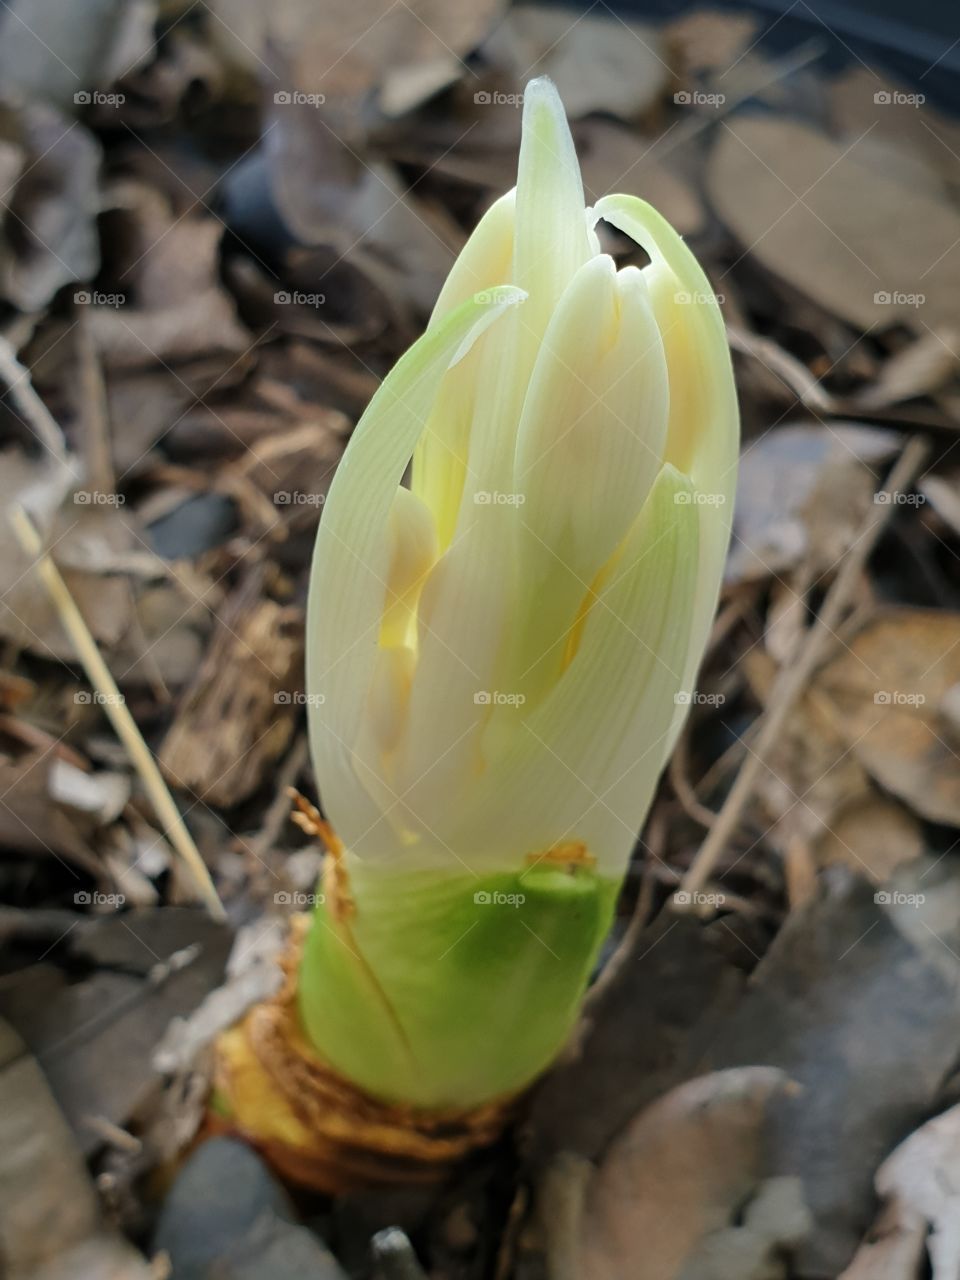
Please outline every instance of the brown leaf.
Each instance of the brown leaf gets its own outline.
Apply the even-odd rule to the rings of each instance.
[[[693,12],[669,24],[664,33],[670,45],[678,54],[688,71],[698,73],[709,71],[726,71],[753,41],[759,24],[757,18],[752,15],[715,12],[707,10]]]
[[[216,218],[192,212],[177,218],[163,194],[142,182],[127,180],[113,184],[109,194],[113,234],[119,249],[112,269],[116,283],[112,302],[89,306],[90,329],[107,370],[156,366],[157,362],[192,360],[212,352],[243,353],[251,346],[250,336],[237,319],[234,303],[219,281],[219,254],[224,225]]]
[[[4,456],[2,488],[10,499],[22,502],[45,535],[69,589],[95,638],[112,647],[127,629],[131,616],[131,595],[128,581],[117,573],[135,564],[125,560],[129,553],[142,549],[129,518],[120,514],[120,501],[113,495],[78,487],[72,501],[66,500],[77,462],[48,454],[41,462],[9,450]],[[0,530],[0,584],[3,588],[0,606],[0,631],[23,647],[42,655],[73,659],[76,652],[64,629],[55,605],[33,571],[32,563],[4,523]]]
[[[960,358],[960,333],[955,329],[946,329],[940,332],[927,332],[892,356],[881,368],[879,377],[855,398],[854,404],[861,409],[882,408],[937,391],[955,376]]]
[[[0,243],[0,290],[5,298],[24,311],[35,311],[45,307],[64,284],[96,275],[100,260],[96,218],[100,201],[97,180],[101,156],[100,146],[82,126],[70,122],[47,105],[32,101],[21,108],[14,122],[0,121],[3,133],[11,133],[24,154],[22,173],[12,190],[5,187],[0,207],[4,212],[4,225]],[[7,168],[12,164],[8,151]]]
[[[302,612],[296,608],[279,606],[267,598],[257,599],[261,584],[255,580],[237,591],[213,636],[205,660],[182,701],[175,720],[159,752],[161,766],[173,785],[192,789],[208,803],[228,807],[251,794],[290,741],[300,703],[295,683],[302,653]]]
[[[329,0],[320,10],[313,0],[277,0],[267,7],[258,0],[217,0],[210,6],[216,20],[211,25],[211,36],[228,49],[233,59],[258,76],[278,70],[281,59],[290,62],[293,78],[286,88],[325,95],[329,105],[350,106],[380,84],[388,70],[438,62],[463,70],[460,60],[480,42],[502,10],[504,0],[420,0],[397,5],[385,0]]]
[[[484,56],[516,77],[518,88],[532,76],[548,75],[555,81],[570,119],[575,119],[593,112],[604,112],[626,120],[637,118],[652,107],[671,78],[662,38],[657,28],[588,11],[573,22],[569,10],[560,6],[514,5],[483,47]],[[499,109],[512,110],[509,102]],[[497,110],[495,99],[488,109]]]
[[[949,527],[955,534],[960,535],[960,484],[956,473],[945,475],[924,475],[918,482],[918,488],[936,513]]]
[[[850,1266],[840,1280],[904,1280],[909,1276],[927,1275],[924,1254],[929,1259],[931,1280],[953,1280],[960,1271],[960,1237],[955,1226],[960,1215],[960,1107],[955,1107],[931,1120],[902,1142],[880,1167],[875,1178],[876,1191],[887,1203],[871,1235],[877,1238],[861,1247]]]
[[[0,1081],[5,1102],[0,1119],[0,1195],[4,1208],[0,1239],[5,1266],[22,1275],[61,1251],[80,1242],[96,1229],[98,1216],[97,1198],[67,1124],[52,1097],[39,1066],[8,1023],[0,1019]]]
[[[851,639],[848,646],[823,672],[816,683],[838,709],[837,723],[855,757],[883,787],[909,804],[921,817],[960,826],[960,764],[942,708],[947,694],[960,680],[960,613],[906,608],[883,609]]]
[[[99,879],[104,870],[89,841],[98,822],[97,808],[107,813],[110,799],[91,774],[89,784],[77,780],[75,768],[45,749],[30,752],[14,760],[0,755],[0,789],[5,797],[0,803],[0,847],[19,854],[53,858],[75,864]],[[97,807],[93,814],[83,810],[85,802]],[[72,796],[72,803],[65,802],[68,795]]]
[[[882,75],[858,63],[852,65],[842,74],[829,80],[825,87],[833,117],[844,134],[852,139],[870,129],[872,136],[893,143],[902,154],[921,158],[953,190],[955,197],[960,191],[956,157],[960,149],[960,126],[955,118],[938,113],[928,102],[919,105],[912,99],[918,86],[896,80],[884,69]]]
[[[41,95],[70,114],[89,103],[91,89],[105,89],[154,47],[153,25],[156,20],[157,0],[140,0],[132,4],[122,0],[90,0],[79,8],[68,3],[31,0],[14,0],[3,11],[3,29],[0,41],[0,79],[8,96],[15,90],[27,97]],[[77,100],[78,92],[86,95],[86,102]]]
[[[702,1262],[709,1237],[718,1235],[743,1213],[745,1202],[755,1197],[765,1175],[763,1132],[767,1108],[773,1098],[790,1090],[789,1078],[776,1068],[746,1067],[699,1077],[676,1088],[640,1113],[612,1145],[588,1191],[584,1212],[580,1273],[594,1280],[664,1280],[698,1273],[688,1269],[698,1256]],[[755,1265],[778,1241],[757,1235]],[[784,1235],[804,1234],[802,1209]],[[740,1270],[741,1280],[755,1272]]]
[[[864,513],[868,510],[876,483],[875,467],[891,455],[898,441],[894,432],[881,432],[851,424],[820,426],[791,422],[767,433],[743,452],[734,521],[734,538],[727,572],[728,580],[739,581],[782,572],[812,552],[823,571],[832,567],[858,531]]]
[[[798,1251],[797,1276],[836,1276],[850,1260],[876,1208],[872,1185],[877,1165],[901,1137],[929,1115],[957,1058],[960,1033],[954,1011],[960,966],[957,957],[957,869],[944,867],[944,889],[953,908],[947,930],[915,905],[896,905],[926,898],[939,909],[919,863],[899,872],[896,894],[877,892],[874,886],[836,867],[822,875],[820,897],[789,917],[757,967],[738,1007],[724,1020],[700,1070],[764,1064],[778,1067],[804,1088],[796,1097],[778,1095],[771,1099],[772,1122],[767,1130],[768,1158],[775,1173],[800,1176],[817,1226]],[[901,923],[901,914],[919,917],[909,938]]]
[[[857,798],[851,797],[833,816],[817,847],[818,858],[823,865],[835,862],[845,863],[851,870],[865,875],[875,884],[884,884],[899,866],[920,856],[926,847],[922,831],[916,819],[899,804],[871,790]]]
[[[696,234],[705,224],[705,210],[694,186],[671,160],[659,160],[656,139],[645,138],[606,120],[592,119],[584,122],[576,132],[585,192],[589,204],[615,191],[638,195],[652,204],[684,236]]]
[[[126,685],[160,682],[176,690],[194,677],[203,656],[206,633],[210,630],[212,611],[220,596],[205,589],[210,585],[203,581],[195,582],[187,564],[179,564],[176,571],[176,584],[159,583],[138,593],[135,603],[134,624],[128,631],[112,656],[112,667]]]
[[[781,117],[740,117],[725,126],[712,153],[708,169],[708,191],[720,215],[748,251],[772,271],[834,313],[865,330],[900,322],[934,328],[955,324],[960,274],[960,256],[950,252],[960,238],[960,213],[941,197],[912,185],[909,190],[909,217],[903,217],[905,190],[899,178],[890,172],[889,149],[862,147],[860,138],[835,139],[804,124]]]
[[[194,910],[167,907],[154,910],[115,912],[77,920],[65,935],[56,936],[45,960],[20,970],[0,991],[3,1012],[43,1064],[46,1077],[82,1148],[88,1153],[100,1146],[102,1135],[89,1121],[100,1116],[115,1125],[126,1125],[160,1085],[151,1057],[173,1018],[189,1016],[222,980],[231,941],[231,931]],[[69,980],[67,966],[89,973],[80,980]]]
[[[757,791],[764,827],[769,824],[768,838],[783,855],[794,839],[812,843],[826,838],[841,810],[852,801],[869,798],[872,793],[865,769],[850,750],[848,742],[837,726],[828,702],[809,693],[794,709],[758,780]],[[849,860],[854,860],[854,850],[847,849]]]

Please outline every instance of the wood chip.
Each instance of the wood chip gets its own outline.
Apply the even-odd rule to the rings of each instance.
[[[213,635],[203,664],[186,692],[159,753],[160,766],[171,784],[192,790],[207,803],[229,807],[252,793],[290,742],[300,707],[300,670],[303,642],[303,615],[297,606],[282,606],[260,596],[261,584],[252,578],[229,603]]]

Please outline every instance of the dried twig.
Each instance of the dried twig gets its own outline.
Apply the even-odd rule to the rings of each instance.
[[[873,505],[850,551],[845,558],[795,661],[783,669],[774,687],[761,721],[754,749],[744,763],[708,835],[684,878],[682,888],[689,893],[700,891],[713,873],[741,818],[745,806],[752,795],[761,770],[780,736],[787,717],[829,649],[845,609],[880,535],[896,506],[889,496],[910,487],[928,457],[930,446],[924,438],[914,438],[906,446],[881,493],[887,495]]]
[[[538,1190],[538,1214],[544,1229],[549,1280],[578,1280],[581,1274],[578,1256],[585,1202],[594,1167],[590,1161],[574,1152],[561,1152],[545,1172]]]
[[[115,493],[116,479],[111,450],[111,438],[107,392],[100,360],[92,335],[88,318],[81,318],[76,329],[83,428],[83,448],[86,467],[86,479],[91,488],[107,493]]]
[[[248,850],[252,856],[263,862],[268,859],[290,815],[290,801],[289,790],[294,787],[302,770],[309,760],[309,751],[307,735],[303,733],[298,737],[276,776],[275,783],[275,796],[262,817],[260,829],[241,846]]]
[[[126,748],[171,842],[190,870],[200,896],[215,919],[225,919],[225,913],[207,868],[160,773],[154,758],[140,732],[68,588],[54,562],[44,550],[37,529],[21,506],[15,506],[8,517],[23,550],[36,559],[36,569],[47,590],[88,677],[101,696],[102,705],[116,732]]]
[[[8,384],[10,401],[21,419],[30,426],[46,450],[59,461],[66,462],[67,454],[62,431],[33,387],[28,370],[19,362],[12,346],[6,339],[0,338],[0,378]]]
[[[802,404],[821,413],[840,413],[840,401],[822,386],[821,380],[811,373],[805,364],[772,340],[750,332],[738,325],[728,322],[726,327],[729,341],[732,349],[756,359],[784,384]]]

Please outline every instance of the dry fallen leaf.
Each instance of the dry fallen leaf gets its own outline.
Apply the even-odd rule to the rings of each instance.
[[[815,686],[831,699],[838,712],[837,723],[857,761],[885,788],[911,806],[921,817],[960,826],[960,763],[949,721],[944,715],[944,699],[960,679],[960,614],[945,610],[887,608],[866,624],[818,677]]]
[[[13,188],[4,187],[0,205],[5,219],[0,241],[0,293],[15,306],[27,312],[44,308],[63,285],[95,276],[100,260],[96,218],[101,203],[97,177],[101,159],[101,147],[83,126],[70,121],[42,102],[29,102],[14,115],[5,107],[0,114],[0,131],[22,149],[25,163]]]
[[[954,328],[927,332],[899,351],[882,365],[879,376],[856,397],[854,402],[859,409],[882,408],[938,391],[955,376],[960,362],[960,332]]]
[[[96,639],[109,646],[115,645],[128,628],[131,616],[131,592],[123,571],[137,564],[128,555],[140,548],[131,518],[121,514],[120,505],[109,495],[78,487],[71,502],[66,496],[74,484],[78,460],[49,453],[38,460],[11,449],[1,456],[3,477],[0,487],[8,502],[20,500],[42,531],[77,605]],[[43,655],[69,660],[75,657],[75,649],[65,632],[54,604],[31,570],[31,563],[3,520],[0,524],[0,589],[0,632],[22,647]]]
[[[117,224],[125,228],[127,260],[117,266],[116,301],[89,306],[90,329],[107,370],[152,367],[159,362],[174,363],[214,352],[236,355],[248,350],[252,340],[237,318],[234,302],[219,281],[219,249],[225,226],[215,217],[192,214],[177,218],[162,194],[140,182],[128,181],[113,185],[110,201]]]
[[[954,903],[953,929],[938,938],[918,921],[917,940],[902,928],[898,912],[921,916],[913,902],[930,892],[931,877],[921,863],[910,864],[896,876],[896,897],[837,866],[822,873],[818,898],[789,916],[753,973],[742,1001],[722,1023],[702,1062],[701,1070],[765,1064],[778,1067],[804,1088],[795,1096],[774,1095],[769,1104],[771,1119],[766,1131],[768,1169],[778,1174],[800,1176],[816,1226],[798,1250],[795,1276],[836,1277],[854,1254],[877,1207],[872,1184],[878,1165],[898,1141],[930,1114],[957,1059],[960,1031],[955,1014],[960,966],[956,935],[957,863],[942,861],[945,897]]]
[[[610,192],[621,192],[637,195],[651,203],[684,236],[693,235],[703,229],[706,217],[703,205],[694,185],[682,172],[673,157],[661,160],[658,139],[638,138],[635,132],[604,119],[589,119],[577,129],[577,138],[585,193],[588,203],[593,203]]]
[[[177,707],[177,714],[158,752],[159,763],[172,785],[192,790],[207,803],[227,808],[248,796],[263,780],[287,746],[295,727],[303,629],[302,610],[293,605],[279,606],[262,593],[262,583],[257,579],[245,583],[231,596],[212,635],[206,657]]]
[[[150,1280],[151,1271],[130,1244],[103,1231],[97,1197],[82,1156],[38,1064],[8,1023],[0,1020],[0,1087],[4,1100],[0,1122],[0,1246],[6,1280]]]
[[[836,724],[831,705],[823,697],[809,692],[794,708],[757,781],[757,803],[766,837],[784,856],[796,840],[812,845],[828,838],[841,811],[854,800],[867,800],[873,794],[865,769],[849,749],[848,742]],[[765,701],[763,686],[768,684],[769,674],[762,654],[747,654],[742,665],[759,699]],[[848,843],[844,846],[845,860],[866,875],[870,864],[856,866],[856,849]]]
[[[673,76],[660,32],[653,27],[589,11],[573,21],[569,9],[557,6],[521,5],[512,7],[483,48],[484,57],[516,77],[518,88],[532,76],[549,75],[556,83],[569,117],[575,119],[593,112],[603,112],[625,120],[636,119],[654,105]]]
[[[946,475],[925,475],[918,482],[918,488],[936,513],[956,534],[960,535],[960,484],[955,473]]]
[[[0,1078],[3,1082],[3,1140],[0,1144],[0,1191],[4,1208],[0,1238],[5,1266],[26,1271],[62,1249],[76,1244],[95,1229],[97,1221],[96,1197],[68,1126],[50,1094],[39,1066],[7,1022],[0,1020]]]
[[[416,0],[398,5],[387,0],[330,0],[320,9],[313,0],[276,0],[268,6],[257,0],[214,0],[210,36],[228,52],[233,60],[259,77],[280,74],[282,63],[291,65],[292,82],[279,88],[325,95],[325,106],[343,108],[355,105],[389,73],[396,75],[399,69],[440,63],[444,68],[465,70],[461,59],[471,52],[488,32],[503,8],[503,0]]]
[[[886,1204],[871,1234],[871,1241],[863,1245],[840,1280],[911,1280],[929,1274],[932,1280],[954,1280],[960,1272],[960,1107],[955,1107],[929,1121],[898,1146],[879,1168],[875,1180],[876,1191]],[[924,1253],[929,1260],[929,1273],[924,1266]]]
[[[842,424],[827,426],[791,423],[773,429],[746,447],[742,455],[734,521],[734,537],[727,569],[728,581],[737,582],[783,572],[812,552],[822,571],[829,569],[849,546],[870,503],[877,482],[876,468],[893,453],[898,439],[895,433]]]
[[[743,245],[763,265],[832,312],[865,330],[899,323],[936,328],[956,324],[956,297],[960,286],[960,254],[951,252],[960,240],[960,213],[944,198],[912,186],[907,191],[891,168],[890,147],[861,147],[859,137],[836,139],[807,125],[784,118],[749,116],[725,123],[709,161],[708,190],[718,212]]]
[[[865,875],[875,884],[884,884],[897,867],[918,857],[924,852],[925,844],[921,828],[914,816],[900,805],[872,789],[858,796],[849,798],[832,817],[817,846],[816,853],[821,864],[844,863],[852,870]]]
[[[665,28],[664,36],[681,59],[686,70],[691,73],[701,73],[707,71],[726,71],[753,41],[759,24],[757,18],[749,13],[737,14],[698,10],[672,22]]]
[[[885,68],[882,74],[859,63],[855,63],[825,86],[833,118],[844,134],[852,138],[870,130],[871,136],[891,141],[904,153],[920,156],[958,196],[960,189],[956,156],[960,151],[960,125],[954,117],[941,114],[928,102],[917,104],[915,98],[917,86],[894,79]]]
[[[749,1201],[756,1201],[765,1181],[764,1120],[770,1101],[791,1089],[788,1077],[774,1067],[747,1067],[701,1076],[672,1090],[640,1113],[610,1147],[586,1194],[579,1274],[594,1280],[660,1280],[706,1274],[702,1267],[711,1254],[710,1243],[729,1252],[732,1244],[726,1229],[736,1222],[747,1253],[737,1250],[739,1271],[725,1272],[731,1280],[781,1273],[754,1269],[771,1263],[774,1252],[806,1233],[807,1221],[800,1199],[769,1223],[751,1222]],[[709,1275],[719,1277],[725,1273],[711,1269]],[[690,1270],[696,1259],[700,1269]]]
[[[91,90],[108,88],[112,82],[136,65],[155,47],[153,26],[157,16],[157,0],[88,0],[80,7],[61,0],[14,0],[3,7],[3,25],[0,40],[0,80],[8,97],[15,88],[29,98],[41,88],[45,99],[72,113],[89,102]],[[87,98],[77,102],[78,92]]]

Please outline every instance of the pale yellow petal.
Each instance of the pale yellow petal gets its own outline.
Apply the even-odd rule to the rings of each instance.
[[[623,546],[610,577],[589,614],[577,654],[546,701],[527,717],[521,708],[506,707],[493,713],[512,722],[509,735],[500,734],[500,750],[460,813],[460,823],[450,831],[450,841],[478,865],[515,865],[526,856],[567,840],[584,842],[607,875],[623,872],[667,756],[677,694],[683,690],[683,668],[697,575],[698,523],[689,480],[665,466]]]
[[[632,267],[618,273],[610,257],[601,254],[581,267],[561,299],[549,324],[525,401],[517,446],[515,487],[520,493],[518,544],[521,575],[519,609],[513,629],[515,648],[511,667],[517,689],[538,698],[561,670],[569,632],[587,590],[629,530],[662,465],[668,406],[668,385],[663,345],[642,272]]]
[[[307,623],[307,686],[312,698],[308,713],[313,759],[325,806],[345,840],[366,827],[374,808],[358,783],[351,757],[359,738],[378,649],[378,638],[387,595],[391,550],[388,529],[398,487],[433,405],[440,382],[452,363],[466,354],[472,342],[524,295],[505,290],[497,303],[468,301],[415,343],[380,386],[357,427],[334,478],[320,522],[311,573]]]
[[[669,223],[649,204],[633,196],[617,195],[599,200],[594,212],[639,243],[652,258],[645,272],[664,339],[670,388],[670,411],[666,458],[691,477],[696,493],[695,504],[700,518],[700,566],[694,614],[684,676],[684,687],[692,690],[713,621],[729,543],[739,452],[739,415],[732,366],[722,316],[711,285],[695,257]],[[679,707],[671,733],[671,747],[681,729],[687,709]]]

